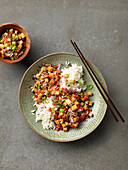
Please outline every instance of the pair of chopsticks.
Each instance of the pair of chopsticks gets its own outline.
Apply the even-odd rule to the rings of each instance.
[[[82,53],[76,43],[71,40],[70,40],[78,55],[82,61],[86,68],[93,81],[98,89],[103,98],[110,109],[112,114],[117,122],[118,121],[119,121],[118,117],[116,115],[113,110],[111,106],[112,105],[113,107],[116,111],[118,115],[122,121],[123,122],[125,122],[125,120],[123,116],[117,107],[112,99],[107,92],[103,86],[101,82],[93,70],[89,64],[87,60]],[[102,92],[103,90],[104,92],[104,93]],[[97,79],[97,83],[96,81]],[[105,92],[105,96],[104,94]],[[110,104],[111,102],[111,105]]]

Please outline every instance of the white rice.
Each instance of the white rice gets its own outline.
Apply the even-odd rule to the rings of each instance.
[[[85,90],[86,89],[86,85],[85,87],[84,82],[82,78],[83,74],[83,70],[82,66],[78,66],[77,64],[72,64],[72,66],[68,68],[61,69],[61,73],[60,77],[61,75],[60,85],[61,89],[63,86],[63,88],[67,88],[69,90],[71,89],[77,91],[77,92],[81,92],[81,90]],[[69,78],[67,78],[69,82],[70,81],[78,81],[78,83],[72,84],[70,84],[69,88],[66,84],[65,79],[65,74],[69,74]]]
[[[50,106],[51,108],[53,107],[52,103],[53,103],[51,99],[52,98],[48,98],[46,102],[48,103],[43,104],[45,103],[36,104],[37,109],[36,114],[36,122],[41,121],[42,121],[42,125],[44,129],[55,129],[55,127],[54,123],[52,119],[52,115],[50,111],[49,110]]]

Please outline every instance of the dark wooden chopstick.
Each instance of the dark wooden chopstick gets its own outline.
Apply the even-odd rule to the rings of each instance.
[[[120,117],[123,123],[124,121],[125,123],[125,120],[115,104],[107,92],[104,88],[102,84],[95,73],[94,72],[90,66],[88,62],[85,57],[84,57],[82,53],[74,41],[74,44],[71,39],[71,42],[75,49],[81,59],[90,75],[98,89],[104,99],[106,103],[110,109],[113,115],[117,122],[118,121],[119,121],[117,117],[114,112],[105,96],[101,90],[102,87],[103,92],[104,91],[110,102],[117,112]],[[98,82],[99,83],[101,87],[100,88],[99,86],[95,80],[94,77],[95,77]],[[90,71],[91,69],[91,73]]]

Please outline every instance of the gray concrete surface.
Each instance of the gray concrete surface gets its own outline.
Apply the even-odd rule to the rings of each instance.
[[[56,52],[67,52],[76,53],[68,40],[72,39],[78,43],[84,54],[88,56],[88,59],[94,63],[101,71],[107,83],[110,94],[124,115],[127,121],[128,117],[128,33],[128,0],[50,0],[0,0],[0,23],[10,22],[14,22],[19,24],[26,28],[30,35],[32,42],[30,53],[22,62],[15,64],[10,64],[0,63],[0,170],[79,170],[128,170],[128,124],[120,122],[116,123],[109,110],[100,126],[90,135],[78,141],[67,143],[58,143],[47,140],[35,133],[25,122],[20,112],[18,102],[18,90],[21,79],[26,69],[35,61],[44,55]]]

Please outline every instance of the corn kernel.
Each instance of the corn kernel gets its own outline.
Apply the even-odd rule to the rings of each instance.
[[[90,117],[93,117],[93,114],[91,113],[90,112],[88,116]]]
[[[92,92],[88,92],[88,95],[91,96],[94,94]]]
[[[69,76],[69,74],[65,74],[65,78],[68,78]]]

